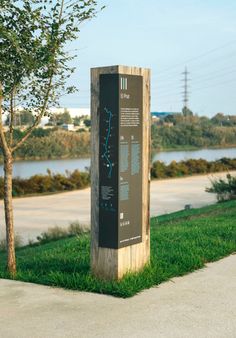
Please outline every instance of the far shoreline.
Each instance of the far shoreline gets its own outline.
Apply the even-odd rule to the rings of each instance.
[[[197,147],[191,146],[181,147],[159,148],[153,148],[151,151],[153,156],[153,153],[174,152],[190,151],[211,150],[220,150],[225,149],[236,148],[236,144],[231,144],[233,145],[216,146],[206,147]],[[86,159],[90,159],[91,157],[91,153],[86,153],[88,154],[82,154],[81,156],[77,156],[71,157],[72,156],[52,157],[29,157],[19,158],[21,157],[14,158],[14,162],[40,162],[47,161],[68,160],[74,160],[79,159],[77,160]],[[0,157],[0,165],[3,165],[4,162],[2,157]]]
[[[152,151],[157,152],[172,152],[176,151],[177,152],[186,151],[190,151],[207,150],[218,150],[225,149],[236,148],[236,144],[232,144],[234,145],[217,146],[205,147],[196,147],[192,146],[180,147],[160,148],[156,148],[152,149]]]

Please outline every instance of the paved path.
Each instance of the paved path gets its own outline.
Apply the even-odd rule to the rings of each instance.
[[[69,223],[77,220],[82,224],[90,225],[90,189],[87,189],[70,192],[45,196],[14,199],[15,230],[23,239],[27,243],[29,239],[35,239],[37,235],[51,227],[58,225],[64,227],[68,227]],[[211,176],[207,175],[156,181],[152,181],[151,186],[151,215],[159,215],[183,209],[186,204],[191,204],[195,207],[200,207],[209,204],[215,203],[216,199],[214,194],[205,193],[205,187],[211,185],[209,180]],[[3,230],[4,226],[3,202],[0,200],[0,237],[4,236]],[[225,176],[225,174],[216,174],[213,176]]]
[[[4,280],[0,280],[0,337],[5,338],[92,338],[98,337],[105,338],[153,338],[236,338],[236,254],[215,263],[208,264],[206,268],[180,278],[176,278],[155,288],[145,291],[130,299],[119,299],[107,296],[81,292],[75,292],[18,282]]]

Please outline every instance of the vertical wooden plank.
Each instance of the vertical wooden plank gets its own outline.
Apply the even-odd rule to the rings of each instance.
[[[92,124],[91,143],[91,234],[91,267],[94,274],[100,278],[109,279],[120,279],[126,273],[140,270],[149,262],[150,252],[150,225],[149,220],[150,196],[150,70],[136,67],[118,66],[91,68],[91,120]],[[99,123],[99,78],[101,74],[118,74],[116,73],[130,75],[141,75],[143,78],[143,119],[142,123],[143,129],[143,148],[142,169],[143,173],[142,188],[142,202],[143,206],[142,223],[142,242],[119,249],[101,248],[98,244],[99,220],[99,132],[100,128]]]

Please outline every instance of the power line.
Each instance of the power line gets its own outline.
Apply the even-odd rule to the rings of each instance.
[[[236,40],[233,40],[229,42],[220,46],[207,51],[206,52],[199,55],[195,57],[188,59],[183,62],[179,63],[167,68],[160,72],[158,73],[161,74],[167,72],[170,70],[180,66],[184,64],[185,64],[196,61],[197,60],[215,52],[219,50],[223,49],[228,46],[236,43]]]
[[[211,84],[213,85],[201,86],[193,87],[195,93],[197,91],[202,91],[206,89],[209,89],[229,84],[234,83],[236,82],[236,78],[234,79],[217,83]],[[164,99],[168,97],[180,95],[179,94],[177,90],[175,91],[171,91],[173,92],[166,93],[163,95],[158,95],[158,99]],[[189,90],[188,93],[189,95]]]
[[[208,77],[212,75],[215,76],[219,76],[217,75],[223,73],[222,76],[223,76],[228,73],[232,73],[236,71],[235,67],[235,63],[232,67],[232,65],[221,68],[218,67],[215,71],[212,71],[212,70],[208,73],[204,72],[204,74],[196,77],[194,77],[194,81],[200,79]],[[173,78],[174,80],[178,75],[180,73],[176,73],[172,76],[170,76],[153,84],[152,83],[152,88],[159,87],[161,91],[163,88],[168,87],[168,89],[173,82]],[[198,74],[198,72],[194,71],[196,72],[191,72],[197,74]],[[168,80],[168,78],[172,79],[172,81],[170,80]],[[202,70],[202,68],[199,69]]]
[[[217,83],[213,85],[202,87],[198,87],[195,89],[194,87],[194,92],[195,90],[199,90],[208,89],[216,87],[223,85],[225,85],[236,82],[236,78],[234,79],[229,81],[225,81],[220,83]]]
[[[194,88],[193,88],[195,93],[197,91],[202,91],[206,89],[209,89],[229,84],[234,83],[236,82],[236,79],[234,79],[230,81],[225,81],[220,83],[216,83],[211,85],[206,86],[202,86]],[[160,100],[166,99],[170,98],[174,96],[176,97],[180,94],[179,93],[178,91],[172,91],[174,92],[167,93],[164,95],[157,95],[157,98]],[[189,95],[189,92],[188,93]]]
[[[223,79],[227,80],[227,78],[232,75],[235,79],[235,75],[234,74],[232,74],[236,72],[236,68],[235,70],[231,70],[230,72],[227,72],[223,74],[219,75],[219,74],[215,76],[205,77],[197,77],[195,81],[195,79],[193,80],[193,84],[204,83],[202,84],[209,82],[207,83],[211,82],[216,79],[220,79],[224,78]],[[231,80],[230,77],[228,80]],[[225,78],[226,76],[226,79]]]
[[[173,90],[160,95],[157,94],[157,97],[160,98],[166,97],[172,95],[179,95],[181,92],[180,91],[182,87],[178,86],[180,87],[178,88],[177,89],[173,91]]]
[[[202,84],[208,83],[216,79],[219,79],[224,78],[231,75],[235,77],[234,73],[236,72],[236,69],[232,69],[227,72],[224,71],[223,75],[222,72],[223,71],[211,73],[196,77],[192,80],[193,85],[201,83]],[[179,85],[176,89],[176,86],[173,86],[170,91],[170,83],[168,87],[169,88],[166,88],[160,85],[160,89],[153,89],[154,94],[156,92],[160,93],[159,97],[162,97],[164,94],[164,96],[170,93],[173,93],[173,88],[175,93],[176,92],[179,90]],[[210,76],[208,75],[214,74],[214,76]],[[228,80],[231,81],[231,79]]]

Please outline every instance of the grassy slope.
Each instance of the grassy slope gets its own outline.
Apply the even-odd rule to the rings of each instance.
[[[119,282],[108,282],[99,280],[90,275],[89,258],[89,250],[90,242],[89,235],[84,235],[78,238],[74,237],[34,247],[26,247],[17,250],[18,273],[16,279],[24,281],[56,286],[79,290],[110,294],[121,297],[129,297],[144,289],[161,283],[175,276],[180,276],[203,267],[205,263],[217,260],[236,251],[236,200],[199,209],[194,209],[161,216],[156,218],[152,218],[151,231],[151,262],[143,271],[137,274],[128,274]],[[5,259],[5,254],[0,252],[0,277],[9,278],[4,271]]]

